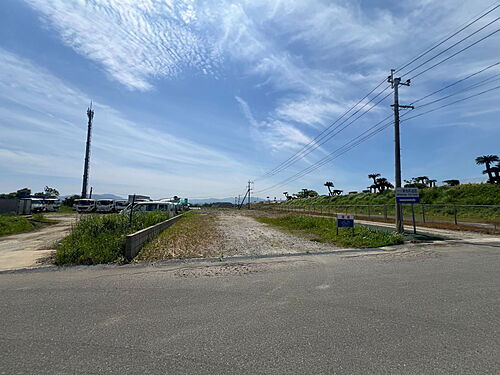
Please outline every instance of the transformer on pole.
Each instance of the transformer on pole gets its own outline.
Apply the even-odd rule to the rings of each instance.
[[[92,108],[92,101],[88,109],[87,108],[88,125],[86,145],[85,159],[84,164],[83,182],[82,189],[81,198],[86,198],[87,196],[88,179],[89,173],[90,152],[91,142],[91,135],[93,119],[94,115],[94,111]]]

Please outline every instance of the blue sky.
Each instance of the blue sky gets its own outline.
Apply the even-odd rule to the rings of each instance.
[[[390,97],[304,159],[269,179],[256,178],[297,152],[328,125],[387,76],[389,69],[402,65],[491,5],[491,1],[304,1],[254,0],[250,1],[86,0],[3,0],[0,33],[0,191],[11,191],[27,186],[37,191],[50,184],[65,194],[80,192],[86,129],[86,108],[92,98],[95,111],[90,183],[95,193],[148,194],[153,196],[226,197],[243,193],[247,179],[256,179],[255,189],[259,196],[281,196],[283,191],[293,192],[305,187],[323,192],[327,180],[346,191],[364,189],[368,184],[367,173],[378,172],[393,181],[393,136],[391,127],[307,176],[283,186],[264,191],[310,165],[391,113]],[[500,89],[402,124],[403,178],[426,175],[439,181],[456,177],[467,183],[485,180],[473,159],[480,154],[500,154],[500,127],[498,122]],[[400,88],[403,105],[500,60],[500,32],[412,81],[412,86]],[[427,100],[433,100],[500,73],[499,66]],[[431,56],[500,15],[500,8],[438,49]],[[498,28],[497,22],[445,54],[443,58]],[[499,84],[492,81],[491,85],[454,97],[453,101]]]

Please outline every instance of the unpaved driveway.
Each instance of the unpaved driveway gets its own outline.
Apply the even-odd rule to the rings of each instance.
[[[76,222],[79,217],[75,214],[54,214],[47,217],[58,221],[58,223],[45,226],[35,231],[11,235],[0,237],[0,270],[6,270],[35,267],[41,266],[37,262],[39,259],[47,256],[53,251],[54,244],[68,234],[72,224]]]
[[[249,255],[284,254],[335,250],[339,248],[330,244],[320,243],[277,230],[268,225],[259,222],[244,212],[228,211],[215,211],[218,218],[218,225],[223,237],[223,256]]]

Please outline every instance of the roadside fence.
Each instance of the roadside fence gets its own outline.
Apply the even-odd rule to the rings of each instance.
[[[472,205],[450,204],[429,204],[419,203],[417,204],[403,204],[403,214],[404,220],[413,221],[417,223],[444,223],[458,225],[474,226],[497,230],[500,226],[500,205]],[[395,219],[395,205],[384,204],[368,205],[355,205],[302,206],[282,205],[263,205],[257,208],[294,213],[310,213],[322,215],[350,214],[354,215],[360,219],[386,220]]]

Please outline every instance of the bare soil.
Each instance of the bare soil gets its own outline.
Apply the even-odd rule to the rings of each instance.
[[[57,223],[44,226],[34,231],[4,236],[0,237],[0,271],[6,270],[37,267],[47,263],[46,259],[51,257],[54,252],[55,244],[68,234],[72,226],[78,219],[78,214],[51,214],[49,218],[53,220],[57,220]]]
[[[222,251],[224,256],[247,255],[245,256],[276,254],[285,254],[335,250],[339,248],[329,244],[314,242],[313,240],[277,230],[266,224],[256,221],[253,216],[256,215],[261,216],[266,215],[262,212],[253,213],[246,211],[235,211],[228,210],[224,211],[214,211],[214,215],[218,216],[218,228],[222,235]]]

